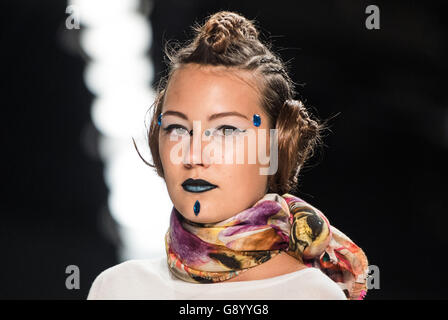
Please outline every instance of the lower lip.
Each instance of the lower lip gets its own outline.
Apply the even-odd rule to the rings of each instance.
[[[194,186],[188,185],[186,186],[182,186],[185,191],[193,193],[201,193],[212,190],[216,188],[216,186]]]

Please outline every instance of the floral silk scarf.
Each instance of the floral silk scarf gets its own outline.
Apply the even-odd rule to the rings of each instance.
[[[283,251],[301,261],[308,267],[318,268],[338,284],[349,300],[363,300],[367,291],[368,261],[364,251],[343,233],[331,225],[323,213],[298,197],[287,193],[282,196],[275,193],[268,193],[253,206],[223,221],[216,223],[196,223],[186,219],[173,207],[170,219],[170,225],[165,237],[168,267],[175,276],[185,281],[195,283],[211,283],[225,281],[269,260]]]

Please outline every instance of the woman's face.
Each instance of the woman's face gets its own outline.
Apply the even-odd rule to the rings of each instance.
[[[269,162],[260,163],[258,139],[265,155],[269,158],[270,126],[267,116],[260,106],[259,95],[252,75],[246,71],[214,66],[202,66],[195,64],[187,64],[176,70],[172,76],[167,87],[162,111],[163,115],[159,132],[159,150],[168,192],[174,206],[185,218],[198,223],[212,223],[222,221],[252,206],[266,194],[268,175],[260,174],[260,168],[269,167]],[[217,187],[207,191],[191,185],[182,185],[188,178],[205,180]],[[257,128],[253,122],[253,114],[260,115],[261,123]],[[197,199],[200,204],[200,212],[196,215],[193,208]],[[250,161],[247,155],[255,150],[255,160]],[[260,140],[260,134],[265,132],[264,136],[266,140]],[[244,159],[237,158],[237,154],[244,155]],[[249,139],[248,132],[255,134]]]

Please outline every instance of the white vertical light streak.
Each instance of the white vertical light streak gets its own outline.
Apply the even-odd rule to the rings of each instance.
[[[145,138],[145,115],[154,98],[154,93],[150,85],[154,75],[153,63],[146,55],[152,40],[151,26],[144,15],[138,12],[139,0],[71,0],[69,4],[75,6],[78,11],[81,24],[81,46],[91,59],[84,73],[85,82],[88,88],[95,96],[91,111],[92,121],[101,134],[100,153],[105,165],[104,177],[109,190],[108,206],[112,216],[118,223],[123,246],[119,249],[121,261],[131,259],[150,258],[164,254],[164,235],[168,227],[169,215],[172,205],[167,193],[165,183],[148,167],[139,158],[133,146],[131,138],[135,138],[141,152],[147,159],[151,160]]]

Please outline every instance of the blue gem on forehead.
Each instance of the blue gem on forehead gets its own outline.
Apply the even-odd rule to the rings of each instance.
[[[253,117],[253,124],[258,127],[260,126],[261,122],[261,118],[258,114],[254,114]]]
[[[160,127],[161,123],[162,115],[161,113],[158,117],[158,124]]]
[[[196,201],[193,208],[194,210],[195,215],[197,216],[199,214],[200,208],[200,204],[198,200],[196,200]]]

